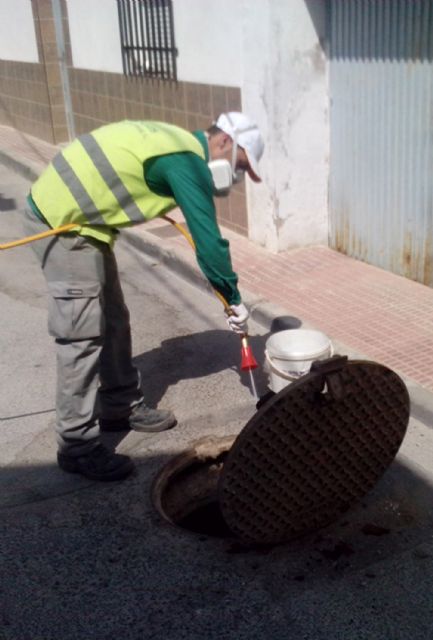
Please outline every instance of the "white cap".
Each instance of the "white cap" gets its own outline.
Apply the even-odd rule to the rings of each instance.
[[[258,164],[264,150],[264,143],[257,125],[247,116],[240,112],[228,112],[220,115],[215,123],[217,127],[232,138],[234,142],[245,151],[251,171],[249,174],[252,179],[257,182],[261,181]]]

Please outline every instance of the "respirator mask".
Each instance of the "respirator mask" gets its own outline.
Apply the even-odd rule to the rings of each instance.
[[[232,185],[240,182],[243,180],[246,170],[236,169],[237,147],[236,133],[233,142],[231,163],[226,159],[219,159],[213,160],[208,163],[208,166],[211,172],[214,188],[214,195],[217,197],[223,197],[228,196]]]
[[[214,125],[221,131],[228,135],[232,139],[231,162],[226,158],[212,159],[207,163],[212,176],[214,196],[228,196],[232,185],[243,180],[246,171],[254,182],[261,182],[257,164],[263,153],[264,143],[257,125],[241,112],[228,112],[220,114]],[[242,148],[242,155],[238,152]],[[226,153],[221,155],[230,155]]]
[[[238,145],[239,136],[243,136],[246,132],[257,130],[256,124],[249,123],[240,127],[233,120],[230,113],[226,113],[221,116],[225,118],[230,126],[228,128],[221,126],[221,129],[233,139],[231,164],[227,159],[221,159],[211,160],[208,165],[211,172],[214,186],[214,196],[227,196],[233,184],[239,183],[244,179],[245,173],[245,169],[236,169]],[[217,121],[217,127],[221,123]]]

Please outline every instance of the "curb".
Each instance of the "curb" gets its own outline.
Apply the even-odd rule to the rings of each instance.
[[[139,234],[132,229],[122,229],[119,235],[121,239],[138,251],[147,253],[146,255],[156,259],[180,276],[189,283],[211,294],[212,288],[196,264],[188,261],[180,251],[173,247],[167,248],[163,247],[159,238],[151,232],[141,229]],[[311,324],[298,318],[288,315],[287,310],[279,305],[256,295],[242,287],[242,299],[248,307],[251,318],[269,332],[274,332],[280,330],[297,328],[301,326],[307,329],[318,329]],[[369,358],[333,339],[335,348],[342,350],[351,357],[367,359]]]
[[[198,287],[207,292],[212,293],[211,286],[204,277],[198,267],[188,262],[179,252],[172,248],[168,249],[164,248],[151,232],[140,230],[140,236],[133,231],[123,229],[120,234],[121,238],[137,250],[145,252],[149,256],[156,259],[194,286]],[[275,331],[274,323],[277,318],[286,319],[286,327],[280,325],[280,329],[290,328],[290,318],[285,310],[279,306],[255,295],[243,289],[242,297],[249,309],[251,318],[267,330]],[[280,323],[284,325],[284,320]],[[294,328],[292,323],[291,328]]]
[[[33,182],[39,177],[40,173],[43,169],[43,166],[34,166],[29,163],[24,162],[7,153],[3,150],[0,150],[0,163],[16,172],[24,178],[29,180]]]

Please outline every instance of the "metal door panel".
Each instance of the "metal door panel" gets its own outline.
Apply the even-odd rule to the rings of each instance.
[[[330,245],[349,255],[433,286],[433,183],[432,172],[433,138],[432,132],[433,118],[433,0],[331,0],[330,53],[331,134],[330,209]]]

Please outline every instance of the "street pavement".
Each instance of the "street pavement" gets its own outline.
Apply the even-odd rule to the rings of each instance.
[[[226,330],[220,304],[205,288],[193,264],[155,227],[153,233],[123,234],[116,253],[132,322],[135,360],[142,373],[148,402],[175,409],[180,425],[170,432],[152,435],[131,433],[119,442],[119,450],[130,452],[138,468],[133,478],[106,486],[63,473],[56,468],[53,430],[55,369],[54,348],[46,332],[46,302],[44,282],[29,247],[0,252],[0,306],[2,358],[0,364],[0,640],[144,639],[321,639],[397,640],[433,638],[432,570],[433,566],[432,503],[433,404],[428,390],[406,378],[416,409],[398,457],[371,493],[335,524],[305,539],[270,549],[244,549],[230,539],[195,534],[165,523],[154,508],[149,494],[157,474],[166,462],[202,437],[236,435],[256,410],[246,379],[239,371],[239,339]],[[1,242],[20,237],[19,215],[30,182],[6,167],[0,167]],[[250,341],[260,364],[270,329],[296,322],[290,310],[263,298],[255,299]],[[256,376],[259,393],[265,393],[267,379],[260,368]],[[335,341],[339,353],[363,355],[350,346]]]

